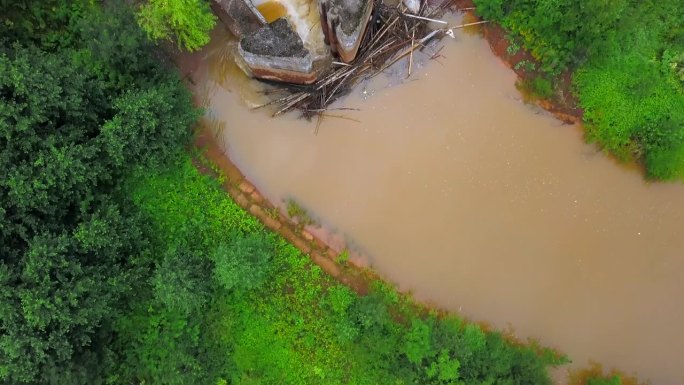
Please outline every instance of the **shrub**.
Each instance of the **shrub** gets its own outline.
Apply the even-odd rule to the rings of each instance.
[[[139,24],[152,40],[175,40],[178,46],[194,52],[209,42],[209,34],[216,23],[216,16],[212,13],[206,0],[147,0],[139,8],[138,15]]]
[[[541,76],[536,76],[529,80],[523,80],[518,82],[517,86],[524,94],[528,95],[533,98],[542,99],[547,99],[551,98],[555,94],[552,82],[549,80]]]
[[[258,232],[236,237],[229,242],[219,245],[211,255],[215,265],[214,270],[214,275],[220,285],[227,290],[238,288],[242,290],[251,290],[260,286],[266,278],[268,272],[269,262],[272,257],[273,251],[271,244],[264,234]]]

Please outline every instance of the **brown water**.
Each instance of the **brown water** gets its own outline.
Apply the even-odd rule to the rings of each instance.
[[[281,3],[274,1],[269,1],[261,4],[257,6],[258,11],[262,14],[268,23],[270,23],[280,18],[285,16],[287,13],[287,9]]]
[[[584,144],[580,128],[566,125],[524,103],[514,86],[515,76],[491,52],[481,37],[457,33],[456,40],[443,40],[442,58],[415,66],[411,81],[400,81],[406,69],[398,68],[400,76],[378,79],[360,87],[336,106],[355,107],[361,111],[330,111],[339,117],[325,117],[316,136],[316,125],[288,116],[271,119],[265,110],[251,111],[248,106],[262,101],[255,83],[247,81],[226,59],[227,48],[216,38],[202,69],[208,73],[201,84],[208,98],[208,116],[216,121],[230,157],[267,196],[276,201],[290,197],[299,202],[335,234],[331,241],[346,242],[383,276],[422,299],[499,328],[512,328],[519,338],[532,337],[568,353],[578,366],[594,360],[660,384],[684,384],[684,370],[679,362],[684,353],[684,309],[681,305],[684,292],[684,237],[680,236],[684,217],[684,185],[645,183],[638,171],[618,165],[591,145]]]

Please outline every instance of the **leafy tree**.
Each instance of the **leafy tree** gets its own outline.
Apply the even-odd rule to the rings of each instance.
[[[101,135],[103,147],[116,167],[124,167],[128,162],[149,166],[156,166],[169,160],[171,156],[175,156],[175,151],[167,151],[176,148],[179,143],[184,143],[188,141],[190,132],[188,128],[196,119],[199,115],[191,108],[189,91],[179,87],[177,78],[170,80],[148,89],[125,93],[114,102],[115,114],[112,119],[102,124]]]
[[[431,383],[446,384],[451,384],[458,385],[465,383],[459,380],[460,374],[459,370],[460,368],[460,363],[457,359],[450,357],[449,351],[445,349],[438,353],[437,359],[430,363],[430,364],[426,370],[427,378],[433,381]]]
[[[209,34],[216,22],[216,18],[211,11],[206,0],[148,0],[140,8],[138,12],[138,20],[141,26],[152,40],[175,40],[178,46],[194,52],[209,42]]]
[[[188,317],[193,313],[200,311],[209,299],[212,286],[207,278],[211,272],[210,262],[207,258],[184,250],[178,250],[167,255],[156,269],[152,277],[152,282],[154,297],[158,307],[162,307],[171,311],[176,311]]]
[[[5,39],[10,42],[35,43],[43,49],[52,50],[61,48],[70,47],[77,43],[78,38],[74,33],[77,25],[83,17],[94,9],[93,0],[0,0],[0,40]]]
[[[121,97],[108,95],[102,81],[89,75],[79,66],[70,61],[68,55],[47,54],[33,48],[20,48],[8,54],[0,54],[0,133],[0,162],[5,166],[0,168],[0,197],[3,203],[4,216],[9,223],[2,228],[3,244],[7,253],[15,253],[38,231],[59,231],[66,225],[74,225],[81,214],[89,211],[91,206],[97,203],[99,194],[111,190],[123,173],[133,165],[158,163],[177,151],[178,145],[188,139],[188,126],[197,116],[190,104],[189,94],[178,82],[171,79],[157,87],[125,93]]]
[[[207,383],[201,348],[202,313],[206,311],[206,306],[212,293],[212,281],[207,278],[212,270],[209,261],[206,257],[181,249],[166,252],[150,279],[151,290],[142,290],[149,295],[139,298],[131,304],[126,316],[120,319],[115,327],[118,334],[117,347],[123,354],[116,371],[121,381],[161,384],[186,384]]]
[[[43,8],[30,2],[9,5],[5,2],[0,5],[12,11],[12,23],[3,25],[13,34],[1,41],[0,54],[0,282],[0,383],[100,384],[114,363],[116,353],[111,350],[113,321],[121,315],[122,299],[145,279],[149,243],[143,222],[128,209],[131,205],[118,189],[123,179],[135,167],[159,165],[178,151],[188,138],[188,127],[197,115],[191,105],[189,95],[175,75],[154,60],[152,53],[141,50],[135,38],[125,44],[102,44],[80,40],[89,31],[100,36],[111,34],[142,36],[139,32],[109,30],[108,34],[82,28],[86,10],[81,3],[73,3],[73,13],[64,18],[42,12]],[[129,56],[133,53],[145,56],[123,68],[116,55]],[[64,41],[43,38],[42,29],[56,29]],[[107,42],[124,42],[127,38],[112,36]],[[46,2],[60,13],[62,3]],[[130,84],[112,79],[131,79]],[[123,18],[125,12],[111,14]],[[118,25],[114,22],[102,26]]]
[[[0,292],[2,303],[0,322],[0,373],[5,381],[16,383],[33,382],[40,378],[46,383],[64,384],[73,383],[96,383],[107,362],[101,358],[111,355],[106,342],[107,336],[100,334],[102,327],[118,314],[117,300],[130,292],[131,282],[140,273],[126,264],[123,258],[135,256],[145,244],[136,221],[123,216],[115,205],[109,204],[84,217],[82,222],[71,232],[65,231],[59,234],[44,231],[30,239],[22,259],[13,263],[5,259],[1,265],[2,286]]]
[[[134,10],[120,0],[112,0],[107,7],[94,8],[79,21],[74,32],[79,35],[76,58],[91,73],[102,79],[110,92],[118,94],[123,91],[138,88],[147,88],[169,79],[170,71],[162,64],[165,60],[156,53],[155,45],[147,38],[146,33],[139,28],[135,16]]]
[[[429,356],[431,352],[430,339],[430,327],[419,319],[415,319],[412,323],[409,331],[406,336],[406,342],[405,349],[406,355],[409,361],[414,364],[419,365],[422,363],[423,359]]]
[[[113,112],[97,80],[86,76],[63,55],[47,54],[34,48],[20,49],[0,55],[0,157],[0,197],[8,224],[3,227],[3,237],[0,247],[15,257],[39,231],[60,231],[67,225],[73,226],[83,211],[89,211],[95,199],[94,189],[106,187],[113,177],[113,170],[108,169],[108,162],[98,161],[101,154],[95,139],[101,122]]]
[[[606,40],[606,35],[612,34],[618,21],[628,4],[628,0],[583,0],[579,2],[567,0],[515,0],[511,1],[491,0],[475,0],[478,11],[483,17],[500,23],[523,41],[534,57],[541,62],[543,71],[553,74],[558,74],[569,66],[581,63],[591,53],[597,52],[602,42]]]

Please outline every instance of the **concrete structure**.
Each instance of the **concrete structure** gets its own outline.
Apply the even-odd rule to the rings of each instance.
[[[331,53],[338,56],[341,61],[348,63],[354,60],[365,33],[373,6],[373,0],[312,0],[311,6],[318,6],[318,14],[314,7],[307,19],[312,28],[321,28],[323,36],[312,40],[310,30],[297,21],[298,25],[305,32],[299,31],[284,18],[278,19],[269,24],[253,4],[251,0],[212,0],[212,7],[221,20],[240,41],[238,51],[246,67],[254,77],[268,80],[302,84],[310,84],[316,81],[319,74],[326,72],[330,67],[332,60]],[[306,36],[307,42],[302,41],[302,36]],[[320,23],[316,20],[320,16]]]
[[[238,38],[246,34],[255,32],[260,28],[267,24],[265,19],[249,0],[212,0],[211,7],[214,12],[228,29]]]
[[[321,24],[327,43],[331,46],[331,51],[337,54],[343,62],[348,63],[354,60],[358,52],[359,47],[365,34],[373,7],[373,0],[318,0],[321,14]]]
[[[302,84],[309,84],[316,81],[317,75],[314,69],[312,55],[304,46],[302,40],[286,19],[282,18],[259,29],[255,32],[244,35],[239,44],[238,51],[254,77],[269,80]]]

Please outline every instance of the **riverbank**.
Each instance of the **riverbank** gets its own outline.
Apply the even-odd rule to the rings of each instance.
[[[548,368],[564,362],[556,353],[532,344],[523,346],[456,316],[429,310],[372,276],[365,287],[345,277],[347,253],[321,263],[364,296],[336,281],[291,243],[306,250],[332,253],[314,240],[304,224],[309,216],[294,202],[285,210],[294,222],[275,211],[237,169],[223,172],[191,144],[191,128],[203,111],[216,126],[229,122],[226,132],[235,127],[272,132],[277,120],[264,121],[231,93],[241,91],[227,83],[195,82],[204,111],[194,109],[190,92],[137,25],[140,9],[127,2],[32,2],[28,7],[5,2],[2,14],[11,17],[1,24],[0,97],[8,106],[0,111],[0,130],[5,134],[0,183],[0,255],[6,256],[0,264],[2,311],[0,318],[0,382],[27,384],[49,381],[58,384],[368,384],[549,384]],[[313,181],[311,169],[293,153],[257,152],[269,144],[261,139],[254,148],[231,138],[224,150],[253,152],[263,160],[278,160],[275,170],[291,185],[304,185],[306,181],[286,174],[293,169]],[[316,191],[335,192],[335,181],[367,194],[370,185],[342,178],[338,168],[326,178],[315,178]],[[392,243],[404,248],[415,246],[416,234],[431,224],[418,214],[402,228],[408,236],[393,237]],[[464,263],[450,265],[489,286],[502,281],[493,268],[483,273],[467,270]],[[357,151],[332,157],[336,166],[349,159],[358,160],[357,171],[373,164],[362,159],[363,146],[351,145]],[[496,104],[498,108],[521,105],[507,72],[500,84],[508,84],[508,99]],[[213,75],[225,81],[226,40],[215,42],[221,48]],[[400,147],[402,134],[366,146],[377,153],[385,142]],[[368,222],[374,205],[353,205],[362,211],[350,215]],[[378,195],[382,200],[409,192],[410,184]],[[419,257],[438,257],[446,253],[421,245]],[[295,147],[286,142],[296,131],[273,143],[275,151]],[[495,305],[511,315],[517,306],[498,298]],[[192,17],[185,8],[161,7],[175,15]],[[393,206],[380,216],[398,219],[402,213]],[[248,210],[243,209],[223,191],[232,189]],[[465,288],[449,291],[466,296],[476,281],[468,281]],[[254,214],[285,234],[291,241],[265,227]],[[410,147],[398,152],[404,159],[416,149],[414,136]],[[506,253],[494,253],[498,270],[502,269]],[[548,323],[548,305],[541,314],[529,316]],[[405,254],[401,251],[388,254],[394,264]],[[475,224],[459,217],[448,224]],[[677,334],[664,330],[672,346]],[[480,215],[486,205],[470,204]],[[244,76],[229,79],[254,85]],[[481,40],[467,50],[486,48]],[[419,202],[436,202],[436,193]],[[343,147],[335,140],[331,153]],[[305,122],[298,120],[295,127],[300,132]],[[437,238],[439,248],[447,243],[445,238]],[[441,204],[434,212],[450,212]],[[474,228],[475,235],[490,233]],[[668,365],[667,356],[656,363]],[[652,295],[648,304],[663,296]],[[511,292],[516,285],[502,285]],[[435,167],[418,167],[425,172]]]
[[[235,111],[231,108],[231,114],[226,113],[226,116],[231,118],[225,122],[232,122],[231,127],[243,120],[240,114]],[[234,151],[230,152],[235,156],[241,152],[247,151],[254,152],[258,150],[254,148],[248,149],[244,148],[236,148],[237,144],[231,141],[228,145],[229,149],[232,145]],[[307,169],[305,165],[293,159],[289,159],[286,163],[297,170]],[[225,99],[219,99],[211,108],[211,110],[216,111],[223,110],[227,104]],[[269,157],[267,158],[278,156],[279,151],[272,147],[270,150],[260,151],[262,157]],[[240,88],[236,89],[232,86],[228,84],[220,86],[225,87],[232,92],[239,92]],[[259,119],[256,121],[252,121],[251,126],[255,124],[260,127],[267,124]],[[325,182],[325,179],[320,179],[320,177],[313,177],[320,181],[323,185],[331,187],[334,185]],[[309,205],[309,201],[303,198],[300,202],[307,206]],[[281,146],[289,147],[286,143],[282,142],[282,137],[280,141]],[[318,208],[317,208],[312,211],[316,214],[320,213]],[[328,169],[334,172],[335,168],[328,167]],[[299,125],[299,131],[305,129]],[[238,159],[243,157],[243,155],[237,155]],[[268,144],[265,141],[261,147]],[[401,87],[407,87],[405,84]],[[250,130],[256,130],[256,127]],[[448,56],[452,57],[453,53]],[[332,127],[328,127],[328,129],[332,129]],[[245,146],[239,145],[239,147],[243,147]],[[264,182],[263,177],[261,182]],[[219,103],[221,100],[224,102]],[[271,140],[266,141],[270,142]]]
[[[474,28],[485,38],[494,54],[509,68],[518,76],[521,92],[529,102],[533,103],[554,115],[558,119],[568,124],[581,124],[583,120],[583,110],[579,107],[578,102],[572,91],[572,73],[568,71],[561,74],[556,80],[556,90],[552,96],[534,94],[534,90],[525,89],[526,85],[532,84],[536,78],[540,76],[541,72],[538,68],[538,62],[528,50],[507,39],[508,33],[500,24],[490,22]],[[454,0],[454,10],[465,13],[471,20],[484,21],[478,14],[473,0]]]
[[[484,322],[476,323],[462,320],[459,316],[436,307],[414,301],[408,293],[400,294],[392,284],[385,281],[372,270],[360,259],[348,259],[348,250],[329,245],[280,209],[278,205],[266,199],[262,193],[245,176],[216,141],[216,133],[205,124],[200,124],[195,135],[194,146],[199,156],[194,158],[193,164],[202,173],[216,179],[232,201],[262,223],[265,228],[278,234],[330,277],[346,287],[351,288],[358,296],[378,296],[378,288],[390,298],[387,305],[401,304],[401,312],[409,312],[400,318],[403,325],[411,324],[405,317],[429,317],[431,323],[436,321],[450,323],[455,321],[466,326],[474,334],[476,329],[494,337],[505,345],[533,353],[543,365],[550,367],[566,363],[566,358],[559,352],[546,348],[533,341],[523,342],[517,339],[509,332],[499,332]],[[176,61],[190,88],[196,90],[196,85],[192,75],[200,65],[201,52],[194,54],[185,54]],[[544,369],[544,375],[535,374],[535,383],[550,383],[550,373]],[[196,96],[196,102],[200,103],[202,98]],[[503,372],[494,375],[509,375]],[[422,338],[430,338],[427,333]]]
[[[283,237],[287,242],[297,248],[302,257],[309,260],[329,276],[341,284],[352,289],[359,296],[378,296],[378,290],[383,293],[381,301],[389,301],[388,305],[392,306],[399,305],[404,315],[398,318],[399,322],[405,325],[409,323],[404,317],[428,317],[434,322],[449,322],[458,318],[460,323],[478,328],[488,334],[492,333],[509,345],[524,349],[531,349],[546,359],[554,357],[552,367],[565,361],[557,352],[542,348],[535,342],[522,343],[511,334],[498,332],[485,323],[474,324],[460,319],[458,315],[416,302],[409,296],[397,293],[393,285],[384,281],[371,270],[362,265],[356,265],[340,257],[341,253],[326,244],[289,218],[274,205],[263,197],[258,190],[229,159],[213,138],[213,133],[205,126],[196,133],[194,144],[198,152],[192,163],[200,172],[215,179],[232,201],[262,223],[264,227]],[[635,385],[640,384],[637,379],[615,370],[605,372],[601,365],[595,363],[585,369],[571,371],[568,378],[564,378],[560,371],[555,371],[554,383],[578,385]],[[326,288],[330,283],[322,283]]]
[[[224,191],[241,207],[262,222],[265,227],[281,236],[307,256],[327,274],[341,283],[351,288],[359,295],[367,294],[371,282],[377,278],[372,276],[371,271],[367,270],[360,264],[356,264],[354,260],[347,261],[343,264],[339,263],[340,255],[347,251],[333,248],[307,230],[304,225],[297,223],[295,219],[290,218],[275,205],[266,199],[259,191],[244,175],[230,159],[216,142],[212,130],[201,124],[199,130],[195,136],[194,146],[199,150],[201,155],[208,163],[195,163],[199,170],[205,173],[221,179]]]
[[[499,1],[475,0],[467,3],[477,5],[481,16],[502,26],[505,43],[496,30],[489,38],[495,52],[508,59],[521,47],[531,53],[534,60],[511,61],[517,71],[524,68],[522,86],[543,97],[553,95],[550,108],[566,115],[565,107],[579,107],[587,142],[595,142],[622,162],[643,164],[647,179],[680,180],[684,175],[684,84],[684,8],[679,1],[670,0],[657,3],[643,2],[632,4],[622,1],[581,6],[571,1],[559,1],[552,4],[513,1],[503,4]]]
[[[196,156],[193,165],[187,154],[162,171],[139,173],[126,185],[135,204],[156,231],[159,250],[173,250],[182,247],[192,253],[202,253],[211,261],[210,280],[204,280],[211,289],[211,295],[197,314],[172,337],[156,333],[158,310],[143,301],[138,313],[129,318],[139,321],[122,328],[122,342],[137,347],[134,351],[163,353],[175,343],[199,354],[193,358],[191,374],[210,383],[240,383],[244,381],[291,384],[406,383],[439,384],[456,381],[474,383],[551,384],[546,368],[564,363],[554,352],[535,345],[513,344],[499,332],[484,330],[455,316],[422,308],[381,281],[370,278],[362,296],[338,283],[310,258],[314,251],[313,241],[303,244],[303,238],[289,236],[292,243],[266,227],[262,223],[281,231],[290,224],[285,220],[272,221],[272,217],[261,216],[261,224],[252,213],[270,208],[244,180],[237,184],[236,171],[222,162],[221,169]],[[198,139],[206,150],[203,155],[213,157],[212,145],[206,139]],[[249,212],[239,207],[236,201],[250,198]],[[336,273],[336,278],[348,285],[350,275]],[[218,178],[200,174],[197,169],[209,174],[217,172]],[[224,190],[231,191],[238,198],[231,200]],[[147,372],[138,372],[138,378],[148,378]],[[169,322],[173,313],[162,313]],[[332,261],[323,263],[329,272]],[[309,252],[302,253],[293,243]],[[334,264],[345,265],[339,258]]]

